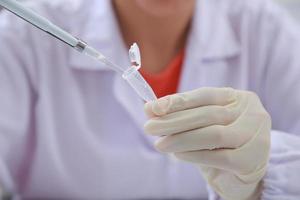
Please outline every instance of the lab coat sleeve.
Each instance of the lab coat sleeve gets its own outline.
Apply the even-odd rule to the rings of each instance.
[[[256,61],[256,65],[251,67],[259,68],[255,77],[262,77],[258,80],[254,78],[259,85],[252,89],[260,96],[262,101],[272,118],[271,147],[270,160],[266,174],[263,180],[263,185],[261,199],[264,200],[300,199],[300,186],[299,182],[300,178],[300,80],[300,29],[298,25],[287,13],[270,1],[264,0],[262,5],[262,12],[256,16],[256,25],[251,28],[255,31],[256,38],[252,40],[256,45],[256,51],[260,54],[251,58]],[[209,200],[217,200],[221,199],[212,189],[208,187],[209,195]]]
[[[22,185],[22,180],[24,180],[24,175],[28,169],[30,163],[29,152],[33,146],[33,142],[29,136],[33,135],[32,113],[33,109],[32,108],[34,98],[32,72],[27,66],[33,66],[30,45],[30,37],[27,37],[28,31],[21,20],[17,19],[7,12],[0,12],[0,42],[1,46],[0,57],[0,187],[6,191],[6,192],[17,193]]]

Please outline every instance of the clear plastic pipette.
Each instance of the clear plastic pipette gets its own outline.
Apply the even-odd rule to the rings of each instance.
[[[56,38],[67,44],[78,51],[104,63],[113,70],[117,72],[122,75],[122,76],[138,94],[142,98],[146,101],[151,101],[157,99],[152,89],[142,76],[138,71],[139,67],[133,66],[125,70],[118,66],[114,64],[103,55],[95,49],[88,45],[84,42],[68,33],[62,29],[55,25],[45,18],[37,14],[30,9],[24,6],[19,2],[15,0],[0,0],[0,5],[11,12],[34,26]],[[139,51],[137,52],[138,48],[135,48],[136,51],[134,51],[139,57]]]
[[[117,65],[116,65],[109,60],[102,54],[98,51],[85,43],[82,45],[85,45],[83,49],[79,51],[91,57],[104,63],[109,67],[115,71],[121,74],[123,74],[125,70],[120,67]]]
[[[0,5],[11,12],[16,15],[38,28],[56,38],[67,44],[73,48],[100,61],[104,62],[107,66],[120,73],[123,72],[122,68],[117,66],[108,60],[100,53],[93,48],[89,46],[84,42],[68,33],[62,29],[55,25],[45,18],[37,14],[30,9],[24,6],[19,2],[15,0],[0,0]]]

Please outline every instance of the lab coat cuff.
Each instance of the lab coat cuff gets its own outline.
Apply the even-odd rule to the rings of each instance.
[[[261,199],[264,200],[271,200],[294,199],[299,199],[300,195],[300,188],[299,184],[300,176],[299,172],[300,164],[300,137],[298,136],[283,132],[274,130],[272,130],[271,135],[271,154],[267,172],[264,178],[263,183],[263,189]]]

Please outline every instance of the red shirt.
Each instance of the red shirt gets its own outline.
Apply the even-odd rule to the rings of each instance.
[[[181,51],[169,64],[163,71],[157,74],[148,73],[141,68],[140,72],[152,88],[158,98],[168,95],[176,93],[178,88],[181,72],[184,56],[184,51]]]

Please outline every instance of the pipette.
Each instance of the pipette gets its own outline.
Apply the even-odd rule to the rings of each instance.
[[[65,43],[71,47],[82,53],[91,57],[106,64],[108,67],[122,75],[122,76],[137,93],[141,98],[147,102],[157,99],[152,89],[139,72],[138,70],[140,67],[140,53],[137,45],[135,43],[129,51],[129,55],[131,62],[135,64],[130,67],[126,70],[113,63],[109,60],[103,55],[95,49],[90,46],[82,40],[75,37],[49,21],[49,20],[39,15],[23,5],[19,2],[15,0],[0,0],[0,5],[17,16],[50,35],[56,38]]]

